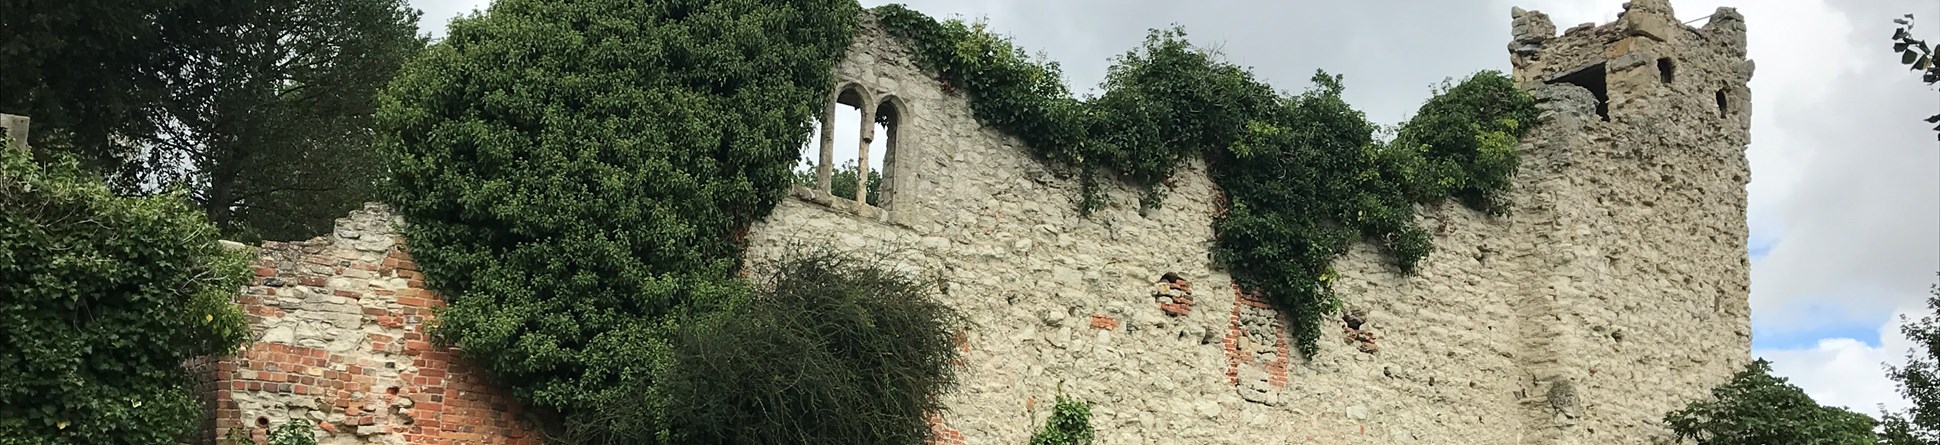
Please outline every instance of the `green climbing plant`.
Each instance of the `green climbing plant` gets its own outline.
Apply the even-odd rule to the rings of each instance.
[[[0,352],[0,444],[172,444],[194,430],[201,407],[189,385],[193,377],[183,365],[190,358],[227,354],[239,348],[250,335],[244,313],[230,300],[249,279],[249,254],[221,247],[216,227],[180,192],[137,198],[119,197],[72,160],[37,166],[28,153],[0,143]]]
[[[1410,273],[1432,248],[1431,236],[1416,223],[1415,205],[1451,198],[1496,215],[1509,210],[1504,196],[1520,163],[1515,144],[1537,118],[1533,98],[1499,72],[1487,71],[1439,87],[1411,120],[1400,125],[1392,142],[1373,137],[1378,127],[1342,99],[1343,79],[1322,72],[1313,77],[1314,88],[1298,95],[1284,95],[1209,49],[1192,46],[1180,29],[1153,30],[1141,46],[1114,59],[1098,96],[1082,99],[1071,97],[1057,64],[1034,59],[1007,38],[990,32],[981,23],[938,21],[898,4],[874,8],[879,23],[913,49],[920,64],[938,73],[949,87],[969,96],[975,117],[1024,141],[1042,159],[1077,171],[1083,187],[1077,206],[1085,214],[1103,208],[1106,174],[1144,189],[1141,206],[1158,206],[1168,178],[1191,157],[1210,159],[1214,179],[1227,197],[1227,213],[1216,221],[1216,255],[1246,290],[1259,293],[1288,315],[1300,352],[1314,354],[1324,316],[1337,309],[1331,265],[1357,239],[1375,242],[1391,254],[1397,268]]]
[[[1061,394],[1057,398],[1051,414],[1040,428],[1032,434],[1029,445],[1089,445],[1093,443],[1095,433],[1090,422],[1091,403]]]

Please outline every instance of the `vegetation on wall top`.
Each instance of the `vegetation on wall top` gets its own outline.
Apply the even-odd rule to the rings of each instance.
[[[1163,196],[1164,181],[1190,157],[1203,156],[1211,161],[1214,179],[1228,198],[1228,213],[1216,220],[1217,255],[1246,290],[1259,293],[1287,314],[1300,352],[1314,354],[1322,320],[1339,304],[1331,292],[1331,263],[1357,239],[1374,240],[1392,254],[1398,268],[1409,272],[1432,248],[1428,233],[1415,223],[1415,205],[1454,197],[1477,209],[1498,213],[1508,210],[1502,198],[1519,164],[1514,144],[1537,118],[1533,99],[1498,72],[1486,71],[1441,88],[1389,142],[1375,140],[1376,126],[1341,99],[1342,79],[1319,72],[1313,90],[1285,97],[1243,68],[1225,62],[1214,52],[1192,46],[1178,29],[1153,31],[1142,46],[1117,58],[1107,75],[1102,94],[1082,101],[1069,95],[1056,64],[1036,61],[1006,38],[959,20],[941,22],[897,4],[873,9],[882,26],[913,48],[919,62],[968,94],[976,118],[1020,138],[1044,159],[1079,170],[1084,185],[1078,208],[1088,213],[1105,205],[1098,175],[1107,171],[1146,190],[1141,205],[1154,207]]]

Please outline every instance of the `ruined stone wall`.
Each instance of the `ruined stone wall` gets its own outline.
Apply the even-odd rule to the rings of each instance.
[[[1092,402],[1100,443],[1322,443],[1561,444],[1652,443],[1665,434],[1657,419],[1726,379],[1749,358],[1745,198],[1750,62],[1744,59],[1743,18],[1724,8],[1701,29],[1681,25],[1664,0],[1636,0],[1617,23],[1575,27],[1560,36],[1541,13],[1515,10],[1510,51],[1516,78],[1541,99],[1543,123],[1525,139],[1512,216],[1488,217],[1455,204],[1430,205],[1420,214],[1437,247],[1412,276],[1400,275],[1375,248],[1362,244],[1335,263],[1345,310],[1310,361],[1293,355],[1282,317],[1264,302],[1239,292],[1209,256],[1220,197],[1202,160],[1181,167],[1161,208],[1140,209],[1137,189],[1110,187],[1110,206],[1086,218],[1076,212],[1079,183],[1050,169],[1017,140],[974,120],[966,98],[914,64],[911,53],[868,19],[837,71],[844,83],[829,95],[832,104],[844,95],[871,114],[893,107],[897,122],[888,135],[892,149],[881,208],[827,195],[826,183],[797,190],[747,236],[752,273],[798,244],[826,244],[857,253],[886,255],[911,271],[943,277],[943,299],[966,314],[962,384],[932,421],[946,444],[1023,444],[1061,391]],[[257,281],[242,296],[258,338],[243,354],[213,364],[216,432],[303,419],[326,425],[323,444],[534,443],[518,422],[518,408],[450,352],[427,343],[420,328],[440,300],[423,289],[386,209],[373,205],[341,221],[331,236],[302,243],[267,243],[260,252]]]
[[[1488,217],[1451,203],[1424,208],[1422,223],[1436,234],[1436,250],[1413,276],[1400,275],[1372,246],[1359,246],[1336,263],[1346,312],[1311,361],[1290,355],[1282,318],[1262,302],[1240,294],[1210,257],[1218,194],[1202,161],[1181,168],[1162,207],[1141,212],[1135,189],[1110,189],[1112,207],[1085,218],[1076,213],[1077,181],[1051,171],[1017,140],[975,121],[965,97],[914,65],[910,52],[867,21],[837,73],[871,105],[893,100],[900,115],[890,167],[896,198],[878,209],[810,188],[799,189],[749,234],[749,261],[758,266],[804,241],[890,257],[912,270],[938,274],[946,283],[944,299],[969,316],[962,388],[949,396],[937,427],[968,444],[1021,444],[1046,415],[1058,390],[1091,401],[1101,443],[1649,443],[1663,436],[1662,414],[1704,394],[1750,358],[1744,223],[1749,62],[1744,60],[1742,17],[1723,9],[1701,30],[1680,25],[1664,0],[1638,0],[1618,23],[1577,28],[1560,37],[1539,13],[1516,11],[1515,76],[1542,99],[1544,123],[1525,139],[1512,217]],[[1603,93],[1552,79],[1601,63]],[[1675,71],[1667,83],[1657,67],[1667,57]]]
[[[212,416],[197,443],[218,442],[233,429],[262,443],[266,430],[292,421],[316,424],[319,444],[428,444],[442,445],[537,444],[539,438],[523,429],[518,407],[503,391],[481,378],[482,373],[449,350],[430,343],[422,328],[442,301],[424,285],[396,229],[397,220],[385,206],[372,204],[338,221],[332,234],[305,242],[267,242],[256,252],[255,279],[239,298],[255,337],[239,354],[201,366],[208,373]]]

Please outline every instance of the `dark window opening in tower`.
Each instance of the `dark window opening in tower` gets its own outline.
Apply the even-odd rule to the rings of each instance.
[[[1670,84],[1674,82],[1675,67],[1671,58],[1661,58],[1657,60],[1657,67],[1660,73],[1662,83],[1666,84]]]
[[[1716,93],[1716,101],[1720,118],[1721,117],[1728,117],[1729,113],[1728,101],[1725,89],[1719,89]]]
[[[1606,79],[1605,64],[1599,63],[1569,74],[1556,77],[1547,82],[1553,84],[1564,83],[1578,86],[1590,91],[1597,101],[1596,112],[1604,121],[1609,121],[1609,100]]]

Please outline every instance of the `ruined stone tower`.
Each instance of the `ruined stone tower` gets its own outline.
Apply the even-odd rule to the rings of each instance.
[[[1513,11],[1512,76],[1541,100],[1542,120],[1524,140],[1511,217],[1491,217],[1451,203],[1420,212],[1436,246],[1415,275],[1400,275],[1376,249],[1363,244],[1336,262],[1335,288],[1347,307],[1310,361],[1291,354],[1284,321],[1268,304],[1239,294],[1210,254],[1219,193],[1201,160],[1179,169],[1163,208],[1141,212],[1133,187],[1107,189],[1115,205],[1085,217],[1076,210],[1077,180],[1053,174],[1021,141],[977,122],[966,97],[915,64],[911,51],[866,17],[836,73],[841,80],[827,101],[853,105],[888,131],[862,130],[863,139],[888,139],[880,202],[833,195],[829,171],[819,172],[817,186],[797,189],[748,234],[748,261],[757,267],[798,242],[887,254],[895,263],[942,279],[945,301],[966,314],[960,386],[933,423],[945,443],[1023,444],[1060,390],[1091,402],[1101,444],[1241,443],[1644,444],[1666,435],[1658,420],[1726,380],[1750,358],[1745,212],[1749,98],[1743,17],[1721,8],[1700,29],[1684,25],[1665,0],[1636,0],[1612,24],[1576,26],[1559,35],[1545,14]],[[346,218],[328,239],[267,245],[244,302],[256,319],[257,343],[215,377],[219,425],[265,425],[301,415],[348,428],[329,432],[323,443],[529,443],[514,421],[516,409],[447,351],[424,342],[418,326],[438,303],[423,285],[380,205]],[[812,157],[832,165],[832,137]]]

